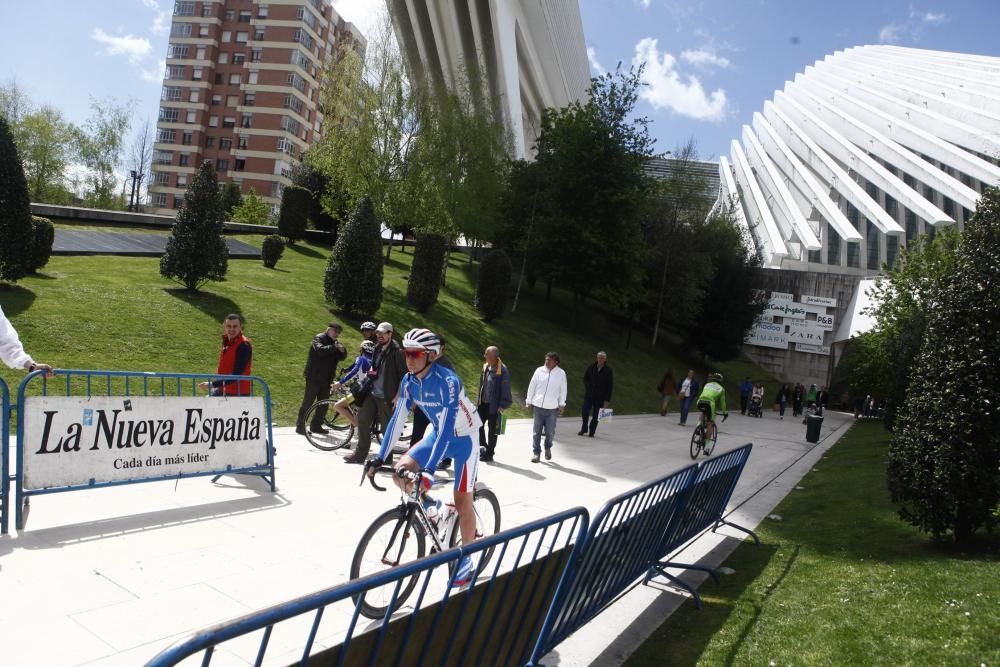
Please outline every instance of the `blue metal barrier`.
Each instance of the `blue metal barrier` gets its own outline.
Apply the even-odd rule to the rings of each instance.
[[[256,376],[89,370],[70,370],[58,369],[54,377],[48,377],[44,371],[35,371],[23,379],[18,389],[17,404],[17,451],[15,475],[15,525],[19,531],[24,528],[24,509],[32,496],[37,495],[192,477],[213,476],[213,480],[225,474],[246,474],[260,476],[268,482],[272,492],[276,490],[270,392],[264,379]],[[264,401],[266,437],[266,459],[263,463],[241,467],[228,466],[210,470],[143,476],[103,481],[91,479],[87,482],[37,488],[25,488],[25,401],[35,396],[49,397],[53,396],[86,398],[109,397],[126,399],[140,397],[205,397],[205,392],[199,389],[199,382],[234,383],[238,391],[228,398],[262,397]],[[250,394],[239,394],[244,382],[250,384]]]
[[[688,591],[700,609],[702,605],[698,592],[685,582],[667,572],[667,568],[680,569],[692,569],[706,572],[718,583],[718,577],[713,569],[701,565],[680,563],[664,559],[709,528],[714,532],[720,525],[727,525],[749,534],[758,545],[760,540],[753,531],[725,520],[723,516],[751,452],[752,444],[748,444],[698,464],[697,473],[686,493],[683,512],[677,514],[663,535],[659,558],[651,566],[643,582],[647,582],[658,575],[662,575],[674,584]]]
[[[595,518],[588,533],[585,545],[572,570],[567,572],[547,617],[532,657],[532,664],[597,615],[623,591],[646,572],[661,556],[662,536],[674,517],[683,507],[683,499],[695,476],[696,466],[692,465],[609,500]]]
[[[152,658],[147,667],[167,667],[200,653],[202,666],[209,665],[216,650],[226,651],[227,641],[260,632],[254,657],[236,656],[259,666],[281,628],[290,628],[291,640],[303,648],[293,661],[306,666],[318,640],[330,647],[312,656],[317,664],[409,665],[414,664],[525,664],[531,652],[558,583],[577,556],[587,530],[589,516],[584,508],[575,508],[512,529],[363,578],[352,581],[197,632]],[[359,631],[360,610],[366,592],[392,586],[393,600],[407,580],[417,577],[412,613],[382,619]],[[473,558],[489,549],[493,551],[487,580],[461,591],[451,585],[451,568],[466,554]]]
[[[9,526],[10,496],[9,443],[10,397],[9,389],[5,381],[0,377],[0,419],[2,419],[2,426],[0,426],[0,462],[0,470],[2,470],[2,478],[0,478],[0,535],[7,534]]]

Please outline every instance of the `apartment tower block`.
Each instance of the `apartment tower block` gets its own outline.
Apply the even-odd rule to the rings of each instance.
[[[252,188],[276,211],[284,188],[291,183],[290,173],[304,151],[321,137],[324,119],[319,107],[319,83],[323,65],[345,43],[363,55],[366,41],[354,25],[341,19],[328,0],[286,0],[282,2],[261,2],[257,0],[207,0],[199,1],[175,1],[149,183],[150,212],[171,215],[180,204],[194,172],[206,159],[214,163],[221,182],[236,182],[244,195]]]

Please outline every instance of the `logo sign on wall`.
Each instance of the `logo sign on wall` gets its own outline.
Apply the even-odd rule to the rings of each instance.
[[[758,322],[749,332],[744,343],[755,345],[783,349],[787,349],[788,341],[788,337],[784,330],[784,325],[767,322]]]
[[[807,310],[800,304],[784,300],[776,300],[772,299],[767,305],[763,313],[764,315],[773,317],[778,316],[786,318],[805,319]]]
[[[267,433],[264,397],[189,397],[41,396],[26,398],[24,426],[24,485],[27,490],[144,478],[267,465]]]
[[[836,307],[837,303],[837,299],[807,295],[802,295],[800,298],[800,302],[807,305],[812,305],[828,307]]]
[[[796,346],[795,348],[797,351],[823,355],[830,355],[830,346],[814,345],[796,342]]]

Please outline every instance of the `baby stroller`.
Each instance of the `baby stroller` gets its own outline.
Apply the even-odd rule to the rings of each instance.
[[[751,397],[748,407],[747,416],[753,417],[762,418],[762,398],[756,395]]]

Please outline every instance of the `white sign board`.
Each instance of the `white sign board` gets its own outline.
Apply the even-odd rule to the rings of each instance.
[[[787,335],[784,330],[784,325],[764,322],[758,322],[749,332],[745,340],[746,344],[782,349],[787,349],[788,339]]]
[[[770,299],[772,301],[794,301],[794,295],[790,293],[771,292]]]
[[[34,489],[163,476],[267,465],[267,429],[264,399],[260,397],[147,397],[97,396],[87,397],[43,396],[26,398],[24,418],[24,487]]]
[[[822,339],[825,329],[819,326],[816,321],[808,320],[799,320],[791,319],[785,322],[788,327],[790,335],[793,331],[798,335],[812,334]]]
[[[775,300],[773,298],[768,303],[762,315],[772,317],[779,316],[784,318],[805,319],[807,310],[805,306],[790,301],[782,300]]]
[[[826,331],[833,331],[835,319],[833,315],[817,314],[816,323],[819,329]]]
[[[830,347],[821,345],[813,345],[802,343],[796,343],[795,347],[796,351],[804,352],[829,356],[830,352]]]
[[[797,344],[796,349],[800,349],[798,346],[799,343],[822,346],[824,339],[824,331],[811,329],[800,329],[790,328],[787,337],[788,342]]]
[[[814,305],[828,307],[836,307],[837,303],[837,299],[808,295],[802,295],[800,298],[800,302],[807,305]]]

